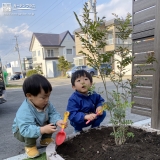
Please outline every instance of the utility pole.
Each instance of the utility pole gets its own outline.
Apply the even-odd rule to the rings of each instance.
[[[97,21],[97,17],[96,6],[96,0],[93,0],[93,3],[92,0],[90,0],[88,1],[88,5],[90,12],[90,13],[94,13],[94,21]]]
[[[94,0],[93,4],[94,14],[94,21],[96,22],[97,21],[97,17],[96,6],[96,0]]]
[[[22,79],[23,77],[23,72],[21,62],[19,50],[17,37],[19,37],[15,35],[14,37],[16,38],[16,44],[15,48],[18,53],[19,59],[19,64],[20,64]]]

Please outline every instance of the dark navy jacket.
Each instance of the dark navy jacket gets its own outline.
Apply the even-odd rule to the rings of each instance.
[[[77,91],[75,91],[71,96],[68,101],[67,110],[68,111],[70,112],[69,119],[71,121],[77,123],[83,123],[85,121],[84,118],[85,114],[90,113],[95,113],[97,107],[102,106],[102,105],[104,101],[104,100],[100,95],[95,92],[91,95],[84,95],[80,93]]]

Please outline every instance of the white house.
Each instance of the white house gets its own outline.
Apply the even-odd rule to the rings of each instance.
[[[46,77],[54,77],[58,76],[58,67],[57,69],[58,60],[60,56],[64,56],[66,60],[72,63],[75,56],[75,45],[74,36],[68,31],[67,31],[60,34],[41,33],[33,33],[31,41],[29,50],[32,52],[33,63],[33,67],[37,66],[35,65],[39,65],[42,67],[43,75]]]
[[[26,56],[28,57],[23,58],[24,70],[27,71],[33,68],[33,64],[32,57],[30,56]]]

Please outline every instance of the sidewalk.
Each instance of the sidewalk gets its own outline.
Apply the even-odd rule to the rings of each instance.
[[[27,158],[27,156],[24,152],[24,154],[22,154],[12,157],[5,159],[3,160],[22,160]],[[45,152],[46,148],[45,146],[44,148],[38,149],[41,154]]]
[[[140,127],[147,128],[144,130],[151,129],[150,124],[151,124],[151,118],[149,118],[144,120],[143,120],[133,123],[133,126],[138,128]],[[26,155],[25,153],[23,154],[22,154],[12,157],[5,159],[3,160],[22,160],[28,157]],[[46,151],[46,147],[39,149],[40,153],[44,153]],[[160,132],[159,130],[152,129],[154,131],[159,131]]]

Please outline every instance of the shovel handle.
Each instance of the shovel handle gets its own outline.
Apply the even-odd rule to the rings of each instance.
[[[96,113],[96,117],[97,116],[104,110],[100,110],[100,111]],[[92,120],[89,120],[85,123],[87,124]]]
[[[64,120],[63,118],[64,123],[66,123],[68,119],[69,113],[67,110],[64,114]],[[66,128],[65,127],[65,125],[62,125],[62,129]]]

